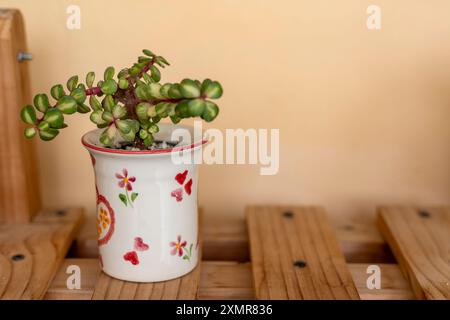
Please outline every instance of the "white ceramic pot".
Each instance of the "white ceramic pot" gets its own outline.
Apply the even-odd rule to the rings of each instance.
[[[187,274],[196,267],[198,259],[198,223],[197,200],[198,173],[196,164],[174,164],[171,152],[199,154],[206,140],[201,138],[197,141],[192,140],[172,149],[140,151],[127,151],[102,147],[98,140],[100,130],[95,130],[83,135],[82,143],[90,153],[95,173],[97,197],[97,224],[100,264],[104,272],[113,277],[124,280],[139,282],[152,282],[168,280]],[[160,131],[154,139],[169,141],[174,128],[184,128],[190,131],[194,138],[192,127],[166,124],[160,124]]]

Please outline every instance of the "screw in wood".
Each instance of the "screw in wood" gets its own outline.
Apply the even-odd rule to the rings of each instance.
[[[66,215],[66,211],[64,210],[57,210],[59,211],[55,211],[54,214],[57,216],[61,216],[59,217],[64,216]]]
[[[286,218],[292,218],[294,214],[290,211],[287,211],[283,213],[283,216]]]
[[[305,261],[301,260],[296,260],[298,261],[295,261],[293,265],[296,267],[301,268],[305,268],[307,265]]]
[[[431,216],[431,215],[428,211],[422,210],[419,211],[419,216],[421,216],[423,218],[430,218]]]
[[[12,256],[11,259],[11,260],[16,261],[20,261],[25,259],[25,256],[22,254],[16,254]]]
[[[31,53],[27,52],[22,52],[22,51],[18,53],[17,58],[19,62],[25,61],[29,61],[32,60],[33,57]]]

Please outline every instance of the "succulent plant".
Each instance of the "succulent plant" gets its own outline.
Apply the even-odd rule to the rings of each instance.
[[[169,64],[165,58],[145,49],[142,56],[129,68],[122,69],[114,79],[115,71],[114,67],[105,68],[103,79],[94,84],[95,78],[94,72],[89,72],[86,76],[85,84],[80,83],[77,75],[70,77],[66,84],[67,92],[61,84],[54,85],[49,92],[55,101],[52,105],[46,93],[37,94],[34,98],[34,106],[28,105],[21,109],[21,119],[30,126],[25,129],[24,133],[26,138],[31,138],[37,135],[44,141],[52,140],[58,135],[60,130],[66,127],[65,116],[76,113],[90,113],[90,120],[102,129],[99,140],[104,146],[115,147],[116,137],[120,135],[124,140],[132,142],[135,148],[146,149],[154,143],[153,135],[159,131],[158,123],[161,119],[169,117],[175,125],[184,118],[199,117],[208,122],[214,121],[219,112],[219,108],[212,100],[220,98],[224,92],[219,82],[208,79],[201,81],[187,78],[178,83],[160,83],[161,75],[159,68],[163,68]]]

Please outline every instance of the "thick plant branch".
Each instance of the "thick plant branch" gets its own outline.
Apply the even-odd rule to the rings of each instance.
[[[199,117],[208,122],[214,120],[217,116],[219,111],[218,106],[210,99],[216,99],[221,97],[223,91],[221,86],[218,82],[207,79],[201,82],[197,80],[185,79],[178,83],[172,83],[160,84],[161,75],[158,67],[163,68],[169,64],[165,58],[158,56],[147,50],[143,50],[144,56],[139,57],[138,62],[129,68],[122,69],[114,80],[115,71],[113,67],[109,67],[105,70],[103,79],[94,86],[95,74],[90,71],[86,77],[86,84],[78,83],[78,76],[71,77],[67,82],[67,94],[61,84],[51,87],[51,96],[56,100],[56,104],[51,106],[47,94],[39,94],[34,97],[34,107],[30,105],[25,106],[21,112],[21,117],[24,122],[30,125],[25,131],[25,137],[31,138],[38,134],[42,140],[51,140],[57,136],[60,130],[68,126],[64,122],[64,116],[77,112],[82,113],[91,113],[90,120],[103,130],[100,136],[100,141],[104,146],[115,147],[118,137],[133,142],[134,146],[140,149],[146,149],[154,143],[153,134],[159,131],[158,123],[161,119],[169,117],[174,124],[178,123],[182,118]],[[84,103],[89,96],[89,106]],[[39,118],[36,114],[36,110],[42,114]],[[97,97],[102,98],[101,103]]]

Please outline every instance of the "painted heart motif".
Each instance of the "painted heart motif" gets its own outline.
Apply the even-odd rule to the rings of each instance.
[[[135,251],[132,251],[125,253],[123,257],[125,261],[129,261],[130,262],[134,265],[138,265],[139,263],[138,257],[136,252]]]
[[[181,188],[179,188],[171,192],[171,196],[174,197],[175,197],[176,201],[178,202],[182,201],[183,198],[182,197],[183,189]]]
[[[193,182],[191,178],[185,185],[184,187],[187,194],[190,195],[191,195],[191,190],[192,184]]]
[[[138,251],[145,251],[149,249],[149,245],[145,243],[141,237],[136,237],[134,240],[134,249]]]
[[[188,173],[188,170],[186,170],[182,173],[178,173],[175,177],[175,179],[180,185],[184,185],[182,184],[184,183]]]

